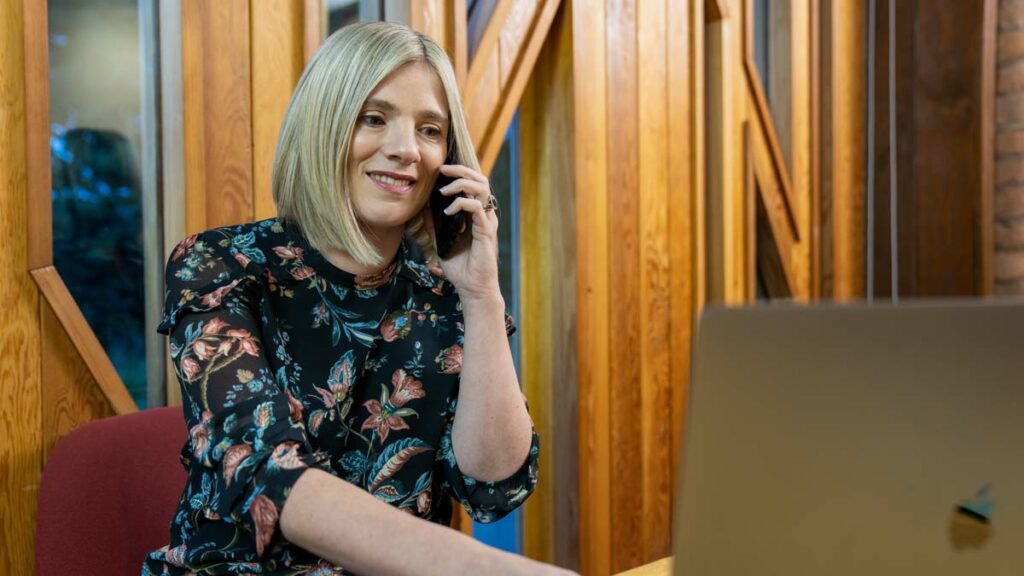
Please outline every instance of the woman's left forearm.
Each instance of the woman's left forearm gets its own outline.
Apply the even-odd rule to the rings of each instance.
[[[505,328],[503,300],[500,295],[477,299],[464,299],[462,303],[465,325],[465,339],[459,398],[452,433],[453,447],[461,472],[480,481],[495,481],[509,477],[521,467],[528,455],[532,438],[532,423],[523,401]]]

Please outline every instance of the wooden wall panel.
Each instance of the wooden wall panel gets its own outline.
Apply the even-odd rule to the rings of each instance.
[[[520,104],[521,177],[520,220],[521,255],[520,268],[520,305],[527,317],[520,324],[522,382],[541,441],[542,466],[538,488],[524,506],[524,555],[572,569],[579,568],[579,511],[576,382],[576,262],[573,195],[565,192],[573,190],[573,155],[565,136],[573,133],[572,94],[572,23],[565,9],[555,19]]]
[[[575,185],[576,215],[578,360],[580,501],[587,504],[580,507],[580,573],[591,575],[610,574],[612,569],[611,509],[612,449],[610,433],[610,368],[609,307],[611,303],[609,284],[609,187],[605,171],[609,161],[607,124],[608,114],[606,70],[606,15],[604,2],[595,3],[583,0],[573,0],[571,8],[574,44],[573,50]]]
[[[636,87],[638,70],[636,3],[631,0],[610,0],[607,5],[608,99],[608,162],[607,169],[609,219],[607,223],[609,238],[614,239],[609,248],[608,257],[613,266],[609,279],[609,296],[612,307],[605,311],[609,316],[610,355],[609,359],[611,412],[607,425],[611,427],[612,474],[615,480],[612,496],[611,521],[617,535],[611,567],[615,573],[644,563],[643,523],[637,511],[643,510],[643,451],[636,446],[642,442],[643,413],[641,372],[640,277],[641,268],[639,245],[640,204],[637,115],[640,104]]]
[[[253,218],[253,159],[249,0],[223,0],[216,2],[197,0],[182,0],[182,48],[186,189],[186,233],[194,233],[209,228],[249,221]]]
[[[669,254],[670,318],[669,345],[671,428],[669,455],[670,471],[674,475],[678,469],[683,446],[684,422],[689,391],[690,353],[696,317],[706,298],[705,241],[705,186],[704,29],[704,2],[679,3],[668,2],[666,18],[667,26],[666,46],[668,55],[687,54],[684,65],[669,65],[667,69],[667,123],[668,127],[667,158],[667,213],[669,224]]]
[[[998,174],[985,175],[985,114],[992,114],[991,103],[984,105],[985,66],[995,66],[990,53],[985,64],[986,26],[993,28],[990,2],[972,2],[903,0],[896,2],[896,117],[888,118],[888,2],[879,2],[877,27],[878,69],[875,100],[879,119],[874,128],[876,154],[874,251],[875,297],[891,296],[890,220],[891,172],[888,133],[890,123],[896,123],[897,153],[897,244],[898,292],[901,297],[969,296],[985,294],[991,287],[991,279],[986,277],[992,243],[990,214],[992,187],[1000,189]],[[1016,120],[1008,120],[1008,130],[1016,126]],[[1014,186],[1013,177],[1004,185]]]
[[[497,158],[506,131],[512,119],[553,19],[561,4],[561,0],[501,0],[496,6],[470,65],[464,92],[466,96],[468,122],[483,172],[489,172]]]
[[[670,378],[670,313],[668,204],[670,198],[668,184],[668,91],[667,8],[665,0],[651,0],[637,4],[637,59],[644,64],[637,68],[637,93],[640,100],[637,105],[639,212],[639,333],[642,341],[639,350],[642,422],[641,443],[643,460],[642,469],[642,557],[645,562],[664,557],[671,552],[670,533],[672,482],[671,457],[673,418]]]
[[[866,4],[861,0],[831,3],[831,56],[832,82],[831,93],[832,175],[831,205],[832,255],[832,295],[838,302],[861,298],[865,295],[866,275],[865,201],[866,185],[865,111],[866,95],[864,77],[866,57]]]
[[[703,304],[704,260],[704,244],[694,236],[703,232],[704,220],[695,214],[704,210],[702,144],[696,140],[702,129],[703,95],[697,95],[703,52],[693,52],[704,36],[691,34],[690,18],[703,18],[703,7],[664,1],[609,0],[601,3],[573,3],[576,177],[578,353],[580,438],[581,568],[584,574],[614,574],[658,559],[670,553],[672,495],[681,440],[689,365],[688,356],[696,306]]]
[[[43,384],[42,413],[43,458],[44,462],[59,439],[78,426],[93,420],[114,415],[114,411],[86,363],[81,358],[77,349],[60,322],[52,307],[44,300],[40,304],[39,323],[42,340],[41,354],[43,359],[41,372]]]
[[[26,174],[27,164],[25,102],[25,44],[22,0],[0,0],[0,9],[4,16],[0,21],[0,114],[0,181],[0,282],[0,298],[5,303],[0,309],[0,510],[0,572],[7,574],[31,574],[33,567],[32,555],[25,552],[33,550],[37,490],[41,471],[41,421],[40,337],[38,325],[39,296],[28,271],[27,189]]]
[[[253,166],[253,219],[258,220],[273,217],[276,213],[271,192],[271,170],[282,120],[292,93],[305,66],[303,13],[301,5],[291,0],[251,0],[251,67]]]

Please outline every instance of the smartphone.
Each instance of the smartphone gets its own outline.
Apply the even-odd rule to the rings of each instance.
[[[436,252],[440,258],[447,259],[460,238],[468,229],[469,222],[467,213],[459,212],[453,215],[444,214],[444,210],[451,205],[456,198],[465,196],[461,194],[446,196],[440,193],[440,189],[457,179],[443,174],[439,173],[434,184],[429,201],[433,220]],[[446,164],[454,163],[450,156],[446,161]]]

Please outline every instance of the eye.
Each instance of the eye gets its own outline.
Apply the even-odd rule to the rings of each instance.
[[[425,136],[432,139],[437,139],[441,137],[442,133],[440,129],[435,126],[429,125],[421,128],[420,132]]]
[[[359,119],[361,124],[372,127],[379,127],[385,124],[384,118],[378,114],[363,114]]]

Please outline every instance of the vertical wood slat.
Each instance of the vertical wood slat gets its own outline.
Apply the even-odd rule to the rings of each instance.
[[[47,40],[49,36],[48,31],[47,12],[31,0],[26,0],[24,14],[25,45],[24,49],[27,181],[28,209],[28,269],[34,269],[52,264],[52,220],[50,146],[49,75]]]
[[[864,220],[865,198],[865,142],[864,113],[866,96],[863,71],[865,66],[865,4],[862,0],[831,3],[831,53],[832,87],[831,91],[832,173],[832,247],[833,297],[840,302],[864,297],[865,292],[865,224]]]
[[[26,76],[26,32],[23,28],[23,15],[31,12],[32,8],[23,4],[23,0],[0,0],[0,8],[5,16],[0,22],[0,98],[4,104],[0,109],[0,155],[0,224],[5,232],[0,238],[0,297],[5,304],[0,309],[0,356],[3,360],[0,376],[0,506],[5,511],[0,517],[0,572],[11,574],[31,574],[33,569],[33,557],[27,550],[33,550],[37,492],[41,469],[41,421],[40,336],[38,326],[39,296],[28,273],[28,245],[26,165],[29,157],[25,136]]]
[[[636,4],[637,62],[644,63],[637,68],[637,94],[644,99],[637,106],[639,227],[638,231],[639,295],[639,315],[641,404],[642,492],[641,562],[647,563],[671,554],[670,531],[672,483],[671,456],[673,421],[670,375],[670,328],[672,321],[670,299],[670,258],[668,216],[669,195],[668,188],[668,82],[669,54],[667,50],[667,9],[665,0],[645,0]]]
[[[669,2],[666,18],[668,28],[666,47],[668,55],[688,54],[684,65],[669,65],[667,72],[668,91],[667,112],[668,134],[668,218],[672,225],[669,235],[670,334],[669,349],[671,404],[671,436],[669,460],[672,477],[677,478],[683,446],[684,423],[689,386],[690,352],[695,316],[704,304],[706,283],[703,269],[705,264],[704,139],[705,132],[704,109],[704,2],[681,3]]]
[[[184,0],[182,4],[183,84],[186,183],[186,233],[194,233],[209,228],[249,221],[253,218],[253,160],[249,0],[223,0],[216,2]]]
[[[300,5],[290,0],[250,0],[252,55],[251,92],[252,96],[253,184],[254,219],[260,220],[274,216],[276,211],[271,192],[271,171],[278,137],[284,114],[292,93],[303,70],[305,60],[303,14]]]
[[[611,567],[615,573],[643,564],[643,525],[639,511],[644,510],[642,440],[644,415],[642,402],[641,357],[642,339],[640,317],[640,230],[638,134],[638,77],[636,4],[634,0],[609,0],[607,8],[608,99],[607,103],[608,155],[611,160],[607,167],[609,217],[606,224],[608,236],[615,240],[609,245],[608,258],[614,266],[609,277],[609,297],[614,309],[608,309],[611,354],[609,359],[611,410],[607,424],[611,429],[611,472],[615,480],[611,495],[611,522],[617,536]]]
[[[459,89],[464,89],[468,74],[468,21],[467,6],[465,2],[455,2],[449,11],[446,21],[447,33],[446,37],[447,41],[446,50],[451,57]]]
[[[983,43],[981,58],[981,88],[980,101],[981,113],[980,156],[981,170],[980,197],[979,201],[978,278],[976,283],[979,295],[990,296],[995,292],[995,275],[994,268],[995,246],[994,198],[995,190],[994,182],[996,155],[995,143],[996,133],[996,86],[998,26],[998,0],[984,0],[981,37]]]
[[[576,153],[575,178],[577,267],[579,436],[580,502],[587,504],[580,508],[580,567],[583,574],[610,574],[612,569],[611,512],[611,477],[609,335],[609,295],[608,187],[605,170],[608,164],[607,110],[605,4],[579,0],[572,0],[574,111],[573,147]]]
[[[522,381],[541,440],[542,470],[537,490],[526,503],[524,511],[524,555],[576,570],[579,564],[578,471],[575,339],[575,231],[572,225],[575,218],[572,195],[563,193],[573,186],[573,160],[571,148],[565,145],[565,136],[572,133],[572,22],[564,11],[555,20],[520,105],[520,140],[526,144],[521,153],[520,237],[521,241],[520,279],[521,309],[528,312],[529,322],[522,322],[521,353]]]
[[[307,64],[319,48],[325,38],[327,28],[326,3],[322,0],[303,0],[302,44],[303,56],[303,64]]]
[[[754,280],[748,273],[749,250],[747,249],[749,232],[747,222],[746,178],[744,126],[748,115],[754,114],[743,95],[745,54],[743,48],[744,32],[741,6],[738,2],[732,5],[737,7],[734,17],[722,22],[720,30],[722,51],[721,113],[722,184],[721,231],[723,250],[723,299],[726,304],[739,304],[746,301],[749,288]]]

